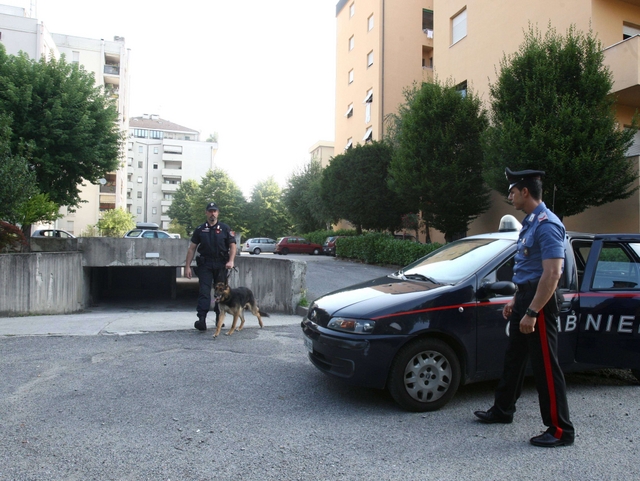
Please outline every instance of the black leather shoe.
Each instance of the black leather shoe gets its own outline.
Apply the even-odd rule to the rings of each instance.
[[[200,319],[194,323],[194,328],[195,328],[200,331],[206,331],[207,329],[206,322],[204,319]]]
[[[496,413],[490,409],[491,410],[485,411],[475,411],[474,413],[476,417],[478,417],[481,422],[488,424],[499,423],[506,424],[510,424],[513,420],[513,416],[500,415]]]
[[[552,448],[550,447],[568,446],[574,443],[573,439],[570,440],[566,439],[558,439],[554,437],[551,433],[546,432],[541,435],[530,438],[530,443],[535,446],[541,447],[545,447]]]

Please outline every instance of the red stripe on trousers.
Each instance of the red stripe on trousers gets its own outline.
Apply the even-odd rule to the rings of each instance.
[[[550,360],[549,347],[546,330],[545,317],[544,312],[540,310],[540,314],[538,320],[538,327],[540,338],[543,360],[549,395],[550,411],[552,422],[556,428],[554,435],[555,439],[560,439],[562,435],[562,430],[559,426],[557,406],[554,380]]]

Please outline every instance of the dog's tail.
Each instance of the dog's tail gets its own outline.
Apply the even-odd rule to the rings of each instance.
[[[262,317],[270,317],[269,313],[266,312],[261,310],[260,308],[259,311],[259,312]]]

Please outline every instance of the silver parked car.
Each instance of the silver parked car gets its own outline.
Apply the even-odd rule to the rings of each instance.
[[[54,237],[59,238],[75,238],[74,235],[64,230],[58,229],[41,229],[33,232],[32,237],[45,237],[50,238]]]
[[[276,246],[276,240],[269,238],[251,238],[242,244],[242,251],[247,252],[258,255],[262,252],[267,252],[274,253]]]

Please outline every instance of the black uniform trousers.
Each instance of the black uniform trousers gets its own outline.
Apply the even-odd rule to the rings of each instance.
[[[539,315],[533,333],[527,334],[520,333],[520,322],[535,295],[537,284],[527,289],[519,289],[515,296],[515,303],[510,320],[509,333],[509,341],[505,357],[504,372],[496,390],[494,409],[506,416],[512,416],[516,410],[516,402],[521,394],[528,359],[530,359],[538,393],[541,416],[548,432],[558,439],[574,441],[574,428],[570,420],[566,392],[565,380],[557,358],[557,326],[558,304],[553,296]]]
[[[225,261],[215,261],[212,259],[199,256],[197,259],[197,274],[199,282],[199,292],[197,306],[197,312],[198,318],[206,318],[211,306],[211,290],[214,285],[219,282],[226,282],[226,272]],[[216,312],[216,322],[219,316],[219,310],[217,302],[214,307],[214,312]]]

